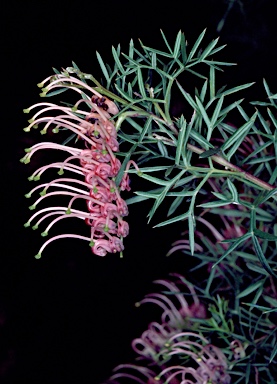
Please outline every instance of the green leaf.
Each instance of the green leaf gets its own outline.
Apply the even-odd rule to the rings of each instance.
[[[183,33],[182,32],[181,39],[181,52],[183,64],[185,64],[187,61],[186,44],[185,37]]]
[[[184,200],[184,196],[177,196],[172,203],[168,211],[167,216],[169,216],[173,214],[183,201]]]
[[[199,110],[197,105],[192,98],[189,93],[186,92],[177,80],[176,81],[177,85],[181,91],[183,95],[188,102],[192,107],[193,109],[198,111]]]
[[[213,148],[206,151],[199,155],[199,158],[206,158],[211,157],[211,156],[216,154],[220,152],[221,150],[221,148],[219,147],[215,147],[217,148]]]
[[[199,36],[191,50],[189,54],[188,59],[187,61],[190,62],[198,48],[205,34],[206,30],[205,28],[204,30]]]
[[[237,86],[228,90],[225,91],[217,95],[220,96],[224,96],[229,95],[231,94],[247,88],[253,85],[254,84],[256,83],[254,82],[250,83],[249,83],[239,86]]]
[[[160,140],[158,140],[157,143],[157,145],[159,149],[162,156],[166,158],[168,157],[168,153],[167,148],[164,142]]]
[[[156,70],[157,64],[157,56],[155,52],[152,52],[151,60],[151,64],[154,70],[155,68]]]
[[[277,187],[273,189],[273,190],[265,192],[265,193],[261,199],[259,201],[260,204],[262,204],[268,200],[275,195],[277,196]]]
[[[213,129],[216,125],[217,120],[220,114],[221,108],[223,103],[224,97],[225,96],[221,96],[220,99],[219,99],[214,111],[213,115],[211,119],[211,126]]]
[[[179,53],[181,44],[181,38],[182,34],[180,30],[177,35],[175,43],[174,48],[173,54],[174,58],[178,58]]]
[[[275,357],[277,353],[277,342],[275,342],[275,345],[272,351],[269,361],[269,363],[273,363],[272,362]]]
[[[166,186],[168,183],[168,181],[156,178],[157,177],[153,177],[149,175],[143,173],[139,176],[155,184],[162,185]]]
[[[266,132],[266,133],[271,134],[271,131],[268,123],[263,117],[259,111],[258,112],[257,110],[259,119],[263,126]]]
[[[134,44],[133,39],[131,39],[129,45],[129,57],[133,59],[134,51]]]
[[[256,290],[261,287],[265,283],[265,279],[262,279],[251,285],[241,292],[235,297],[238,299],[240,299],[248,295]]]
[[[208,81],[206,79],[201,90],[200,97],[201,102],[203,103],[205,98],[207,89],[207,85]]]
[[[262,268],[256,265],[249,262],[245,264],[247,265],[247,267],[251,270],[260,274],[262,274],[268,276],[268,272],[266,271]]]
[[[195,221],[193,216],[191,213],[188,217],[189,235],[189,239],[190,249],[192,256],[194,253],[195,244],[194,237],[195,225]]]
[[[267,83],[265,79],[263,79],[263,84],[266,91],[268,97],[271,97],[272,95],[272,94]]]
[[[204,50],[201,55],[199,59],[201,61],[205,59],[210,53],[216,45],[218,43],[219,37],[217,38],[210,43]]]
[[[138,67],[137,71],[138,77],[138,82],[140,93],[143,98],[146,98],[147,96],[145,91],[145,87],[142,75],[141,69]]]
[[[126,204],[129,205],[140,202],[144,201],[150,198],[151,197],[149,197],[142,195],[137,195],[139,196],[135,196],[125,200]]]
[[[228,113],[233,109],[237,107],[238,107],[238,105],[244,100],[243,98],[241,99],[237,101],[236,101],[225,108],[221,110],[221,112],[219,113],[219,117],[220,116],[224,115]]]
[[[188,212],[187,212],[175,217],[160,223],[154,226],[154,228],[163,226],[179,221],[183,220],[188,218],[190,214],[189,210]]]
[[[182,176],[186,171],[187,170],[181,170],[173,179],[169,180],[163,190],[157,197],[155,202],[148,215],[149,217],[148,223],[151,220],[158,207],[159,207],[162,202],[167,195],[169,190],[173,188],[175,185],[175,184]]]
[[[247,233],[240,237],[235,240],[230,246],[223,254],[219,259],[212,267],[213,268],[218,264],[222,262],[227,256],[238,248],[242,243],[247,241],[251,236],[251,234],[252,233],[248,232]]]
[[[186,133],[187,125],[186,121],[184,120],[182,125],[179,131],[177,145],[175,159],[175,164],[178,165],[180,164],[180,159],[182,151],[184,148],[184,141]]]
[[[241,143],[244,139],[247,133],[250,129],[254,123],[257,113],[257,112],[251,117],[250,121],[246,122],[243,126],[237,129],[222,146],[221,149],[223,151],[227,149],[233,145],[234,143],[234,147],[233,148],[237,149]]]
[[[227,183],[232,195],[233,201],[234,202],[238,202],[238,193],[236,188],[234,184],[233,184],[229,178],[227,178]]]
[[[190,137],[194,139],[201,147],[207,148],[211,148],[213,147],[211,143],[207,140],[200,134],[195,130],[193,129],[191,129],[190,133]]]
[[[233,203],[233,200],[228,200],[222,201],[224,200],[221,200],[217,201],[213,201],[206,203],[202,203],[204,204],[197,205],[198,207],[207,208],[214,208],[223,206],[228,205]]]
[[[123,66],[120,61],[119,56],[119,55],[116,49],[112,46],[112,54],[116,64],[118,68],[122,74],[125,74],[125,71]],[[120,48],[120,46],[117,47]],[[118,50],[119,52],[119,49]]]
[[[263,267],[268,273],[276,278],[277,278],[277,276],[273,271],[270,266],[264,254],[257,238],[254,234],[252,237],[255,251]]]
[[[151,52],[155,52],[156,54],[170,58],[172,58],[173,52],[172,54],[172,50],[171,49],[171,54],[165,52],[152,48],[148,47],[144,45],[142,45],[143,49],[144,49]]]
[[[210,66],[210,83],[209,81],[210,89],[210,99],[213,99],[215,96],[215,68],[212,66]]]
[[[210,119],[209,118],[204,107],[201,102],[197,97],[198,96],[195,96],[199,111],[200,111],[201,115],[203,118],[208,128],[208,130],[210,129],[211,125]],[[211,131],[210,134],[211,136]]]
[[[44,93],[44,92],[39,95],[42,97],[51,97],[62,93],[68,90],[70,88],[68,87],[64,88],[60,88],[54,91],[48,93]]]
[[[106,79],[109,84],[110,78],[108,72],[104,63],[99,53],[96,50],[96,53],[97,59],[100,65],[100,66],[105,78],[106,78]]]
[[[164,171],[168,170],[169,166],[153,166],[151,167],[140,167],[140,171],[143,173],[155,172],[160,171]],[[127,172],[132,173],[137,173],[137,170],[135,169],[131,169]],[[168,182],[169,181],[165,182],[168,183]]]
[[[168,56],[171,57],[172,57],[173,53],[169,44],[167,41],[167,40],[162,30],[160,30],[161,33],[164,41],[168,49],[171,54],[171,55]]]
[[[262,239],[265,239],[271,241],[275,241],[277,240],[277,236],[276,236],[272,234],[266,233],[268,232],[264,232],[258,229],[254,229],[254,234],[258,237]]]
[[[272,121],[275,126],[276,129],[277,127],[277,120],[274,116],[269,108],[267,108],[268,115],[269,115]]]

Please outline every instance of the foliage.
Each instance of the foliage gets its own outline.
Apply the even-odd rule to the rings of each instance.
[[[190,49],[183,33],[179,32],[172,47],[162,32],[166,50],[162,51],[146,46],[140,41],[140,49],[136,49],[131,39],[128,54],[121,52],[121,47],[112,48],[114,66],[106,65],[98,52],[97,57],[104,77],[100,83],[92,75],[81,72],[75,63],[61,72],[56,70],[50,81],[58,85],[56,90],[43,89],[41,96],[49,98],[74,87],[84,100],[88,100],[85,93],[89,87],[115,103],[120,111],[110,118],[116,128],[120,146],[117,156],[122,158],[122,165],[113,182],[119,187],[124,174],[136,174],[144,180],[148,190],[135,191],[135,196],[126,199],[128,205],[152,200],[153,204],[148,214],[148,222],[167,211],[167,216],[154,227],[187,222],[187,227],[182,239],[177,240],[169,254],[179,251],[195,260],[195,265],[190,274],[194,287],[201,301],[209,310],[206,318],[193,318],[200,336],[206,338],[223,351],[228,361],[228,371],[234,383],[271,383],[276,374],[277,336],[276,328],[277,228],[277,141],[276,94],[272,93],[264,79],[266,101],[255,101],[248,103],[237,94],[255,83],[249,83],[229,88],[225,86],[218,89],[216,79],[222,68],[234,65],[214,58],[225,46],[217,46],[218,39],[213,40],[203,49],[204,30]],[[65,139],[64,145],[74,142],[76,134]],[[68,104],[73,114],[79,117],[73,104]],[[26,154],[23,163],[30,158]],[[234,363],[234,350],[237,357]]]

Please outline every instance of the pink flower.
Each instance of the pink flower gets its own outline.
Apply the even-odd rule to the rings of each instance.
[[[58,168],[60,176],[65,172],[73,173],[75,177],[67,177],[54,180],[36,187],[25,196],[29,197],[43,186],[42,195],[30,208],[35,209],[37,204],[51,196],[57,195],[70,197],[68,205],[48,208],[44,208],[34,214],[24,226],[29,226],[38,216],[42,216],[35,225],[36,229],[42,221],[56,216],[47,227],[47,230],[43,232],[43,236],[47,235],[50,228],[61,219],[74,217],[83,220],[90,228],[90,236],[86,237],[76,234],[68,234],[56,236],[44,243],[36,258],[40,258],[43,248],[52,241],[64,237],[80,238],[89,241],[93,253],[100,256],[104,256],[108,253],[122,252],[124,248],[122,240],[129,232],[129,226],[122,218],[128,215],[128,207],[119,192],[125,189],[130,190],[128,175],[125,174],[120,184],[116,186],[114,180],[120,171],[121,163],[116,157],[115,152],[119,151],[119,144],[117,140],[117,132],[110,116],[119,113],[117,106],[110,100],[100,94],[93,88],[74,76],[62,74],[58,74],[44,80],[39,86],[44,86],[42,96],[56,88],[68,88],[75,91],[83,97],[75,103],[73,108],[60,106],[50,103],[39,103],[24,111],[28,112],[34,108],[40,107],[39,111],[32,117],[30,125],[24,130],[28,132],[31,128],[43,125],[42,133],[45,134],[50,127],[53,132],[58,132],[59,128],[66,129],[77,136],[79,143],[83,143],[83,148],[72,147],[48,142],[37,144],[27,150],[22,162],[28,163],[32,155],[39,149],[57,149],[70,155],[62,162],[49,164],[41,168],[32,175],[30,180],[38,180],[47,169]],[[74,207],[77,200],[86,200],[87,211],[83,211]],[[88,110],[80,109],[80,105],[89,106]],[[86,90],[90,92],[92,96],[85,95]]]
[[[159,305],[162,310],[161,322],[151,322],[148,327],[139,338],[133,339],[132,348],[138,356],[135,360],[140,360],[140,365],[132,364],[121,364],[115,368],[111,377],[106,383],[111,384],[129,383],[134,382],[142,384],[164,383],[173,384],[204,384],[213,383],[230,384],[231,378],[227,372],[228,368],[228,361],[221,349],[210,343],[208,339],[193,330],[194,319],[207,317],[204,305],[200,302],[192,285],[182,276],[178,274],[172,274],[174,281],[166,280],[157,280],[156,283],[160,284],[168,290],[166,293],[153,293],[148,295],[140,303],[147,302]],[[189,302],[185,299],[187,289],[191,298]],[[238,346],[234,344],[234,349]]]

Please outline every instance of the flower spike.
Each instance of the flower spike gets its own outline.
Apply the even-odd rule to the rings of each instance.
[[[54,132],[58,132],[60,127],[76,134],[78,146],[72,147],[51,142],[44,142],[36,144],[26,150],[26,154],[20,161],[28,163],[35,152],[41,149],[55,149],[70,155],[64,160],[43,166],[36,170],[28,179],[38,181],[46,169],[59,168],[58,175],[62,177],[65,172],[69,172],[72,176],[56,178],[49,182],[41,184],[31,190],[25,197],[29,197],[42,188],[41,197],[29,208],[34,210],[40,201],[47,202],[52,196],[71,197],[65,207],[60,206],[43,208],[34,214],[24,226],[28,227],[33,219],[38,217],[39,219],[33,227],[35,230],[42,221],[52,219],[41,234],[46,237],[51,227],[62,219],[73,217],[84,220],[90,229],[90,236],[84,236],[77,234],[63,234],[52,237],[43,244],[36,258],[40,258],[42,252],[49,243],[60,238],[76,238],[88,241],[93,253],[99,256],[104,256],[108,253],[122,252],[124,248],[122,240],[129,234],[129,226],[123,218],[128,215],[127,205],[120,195],[121,190],[130,190],[129,176],[125,172],[122,180],[117,187],[114,181],[120,170],[121,164],[115,154],[119,149],[116,129],[110,117],[120,112],[114,102],[108,99],[79,79],[69,74],[60,74],[49,77],[39,84],[42,89],[44,96],[55,88],[67,88],[75,91],[83,97],[72,108],[44,102],[36,104],[23,111],[27,114],[34,109],[40,108],[29,121],[29,125],[24,131],[30,131],[33,127],[43,126],[41,133],[46,134],[49,128]],[[71,207],[78,203],[81,204],[85,199],[87,211]],[[81,105],[87,106],[87,110],[80,109]],[[86,91],[91,92],[92,96],[86,95]],[[136,164],[132,161],[127,167],[132,163],[136,168]],[[82,188],[76,188],[76,183]]]

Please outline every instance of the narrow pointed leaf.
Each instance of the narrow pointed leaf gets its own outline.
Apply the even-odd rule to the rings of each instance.
[[[253,237],[253,242],[255,251],[263,267],[268,273],[276,278],[277,278],[277,276],[272,269],[269,264],[264,254],[257,238],[254,234]]]
[[[177,147],[176,149],[175,164],[179,166],[181,154],[184,147],[184,140],[186,132],[187,126],[186,121],[184,121],[183,125],[182,125],[178,135]]]
[[[264,279],[262,280],[260,280],[253,284],[249,286],[244,290],[237,295],[236,298],[239,299],[240,299],[248,295],[256,290],[264,284]]]
[[[252,126],[255,120],[257,113],[255,113],[248,122],[247,122],[241,127],[236,130],[232,136],[230,136],[228,140],[222,145],[221,150],[223,151],[227,149],[233,145],[234,143],[236,147],[237,145],[237,143],[242,141]]]
[[[96,51],[97,60],[98,60],[100,66],[104,76],[106,79],[108,83],[110,80],[110,78],[108,72],[104,63],[99,53]]]
[[[183,220],[188,218],[190,214],[189,210],[188,212],[187,212],[175,217],[160,223],[154,226],[154,228],[163,226],[179,221]]]
[[[213,266],[212,268],[213,268],[218,264],[222,262],[227,256],[238,248],[242,243],[246,241],[251,237],[251,233],[247,232],[247,233],[240,237],[236,239],[224,253],[219,259]]]
[[[205,34],[206,30],[206,28],[199,36],[191,50],[188,57],[188,62],[190,62],[198,48]]]
[[[181,42],[181,38],[182,34],[180,30],[177,35],[176,41],[175,42],[173,54],[174,58],[177,58],[179,54],[180,50]]]
[[[221,93],[220,96],[225,96],[239,91],[247,88],[253,85],[254,84],[256,83],[254,82],[250,83],[249,83],[239,86],[235,86],[237,87],[232,88]]]

